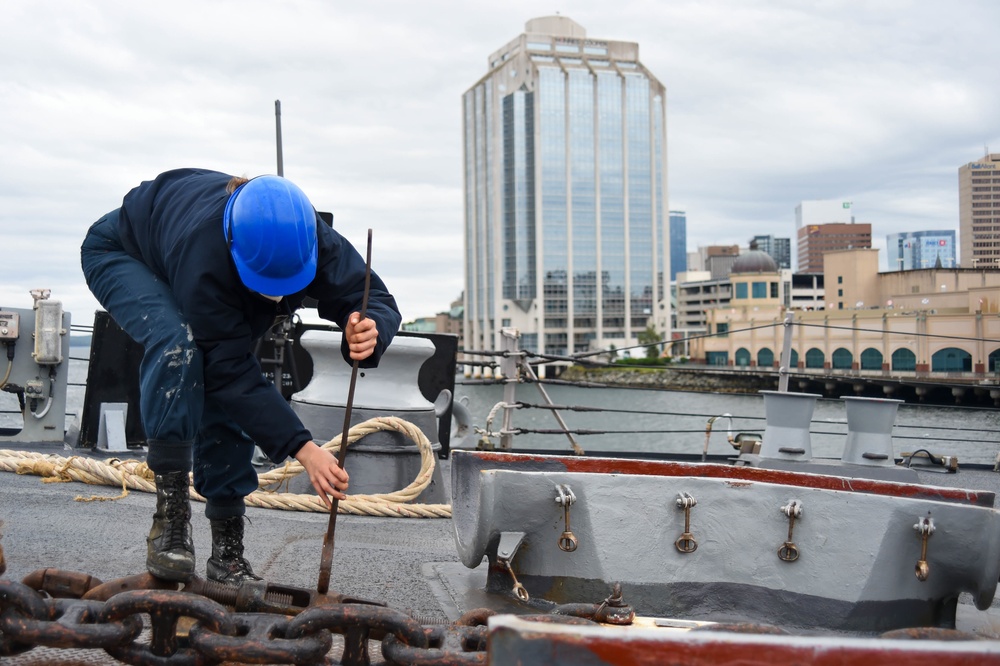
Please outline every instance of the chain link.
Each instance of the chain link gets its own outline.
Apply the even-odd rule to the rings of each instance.
[[[212,631],[200,624],[194,625],[188,633],[192,648],[214,660],[255,664],[322,664],[325,656],[330,650],[333,642],[331,633],[326,630],[292,639],[288,638],[289,619],[271,614],[239,613],[234,616],[236,635],[230,636]]]

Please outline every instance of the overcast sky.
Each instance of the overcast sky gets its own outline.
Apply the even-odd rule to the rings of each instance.
[[[688,249],[715,242],[745,243],[755,233],[793,236],[795,204],[806,199],[852,200],[858,222],[870,222],[879,248],[888,232],[958,227],[957,169],[987,150],[1000,151],[1000,2],[993,0],[776,1],[716,0],[577,1],[563,5],[537,2],[264,0],[174,0],[170,2],[34,0],[5,3],[0,24],[0,230],[0,307],[30,308],[29,289],[46,286],[73,314],[74,323],[89,323],[97,304],[83,283],[78,248],[88,226],[138,183],[172,167],[197,166],[250,176],[276,172],[274,100],[281,100],[285,175],[299,184],[319,209],[334,212],[336,228],[363,251],[367,228],[373,228],[373,264],[397,297],[406,321],[447,309],[463,288],[461,95],[487,72],[487,56],[523,32],[526,20],[559,12],[583,25],[591,38],[639,42],[641,61],[667,86],[669,206],[688,213]]]

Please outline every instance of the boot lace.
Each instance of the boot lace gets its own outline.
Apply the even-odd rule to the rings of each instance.
[[[242,522],[238,525],[232,524],[227,525],[219,533],[216,542],[219,548],[217,560],[230,574],[240,578],[258,580],[263,579],[254,573],[250,564],[244,556],[243,529]]]
[[[166,547],[167,550],[180,549],[187,549],[188,536],[188,532],[187,528],[190,517],[183,502],[169,502],[166,506],[164,511],[166,524],[163,534]]]

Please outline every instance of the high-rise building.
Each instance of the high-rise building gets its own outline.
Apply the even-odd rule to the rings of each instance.
[[[687,272],[687,256],[686,213],[682,211],[669,211],[669,220],[670,258],[670,281],[675,281],[678,272]]]
[[[960,257],[961,265],[966,268],[1000,268],[1000,153],[989,153],[982,158],[959,168],[959,231],[961,247]]]
[[[853,249],[862,249],[871,248],[871,225],[867,223],[850,224],[846,223],[828,223],[824,224],[810,224],[797,230],[798,261],[798,273],[824,273],[823,256],[826,252]]]
[[[776,237],[772,235],[756,235],[750,240],[749,245],[751,249],[755,248],[766,253],[774,259],[780,269],[791,269],[790,238],[784,237]]]
[[[638,334],[652,324],[665,339],[669,336],[670,314],[665,87],[640,63],[638,43],[589,38],[584,28],[564,15],[529,20],[523,33],[489,56],[487,73],[463,94],[465,209],[465,343],[470,349],[499,349],[502,327],[518,328],[526,349],[556,355],[636,343]]]
[[[888,270],[912,270],[938,267],[945,268],[956,268],[955,245],[955,230],[928,230],[928,231],[908,232],[887,235],[887,256]]]
[[[838,200],[807,200],[799,203],[795,208],[796,224],[796,232],[804,226],[841,222],[849,223],[854,221],[852,203]]]

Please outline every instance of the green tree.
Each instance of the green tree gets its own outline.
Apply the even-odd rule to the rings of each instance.
[[[660,351],[660,344],[662,340],[659,334],[653,326],[649,325],[646,329],[638,334],[638,339],[639,343],[646,346],[646,358],[654,359],[659,357]]]

